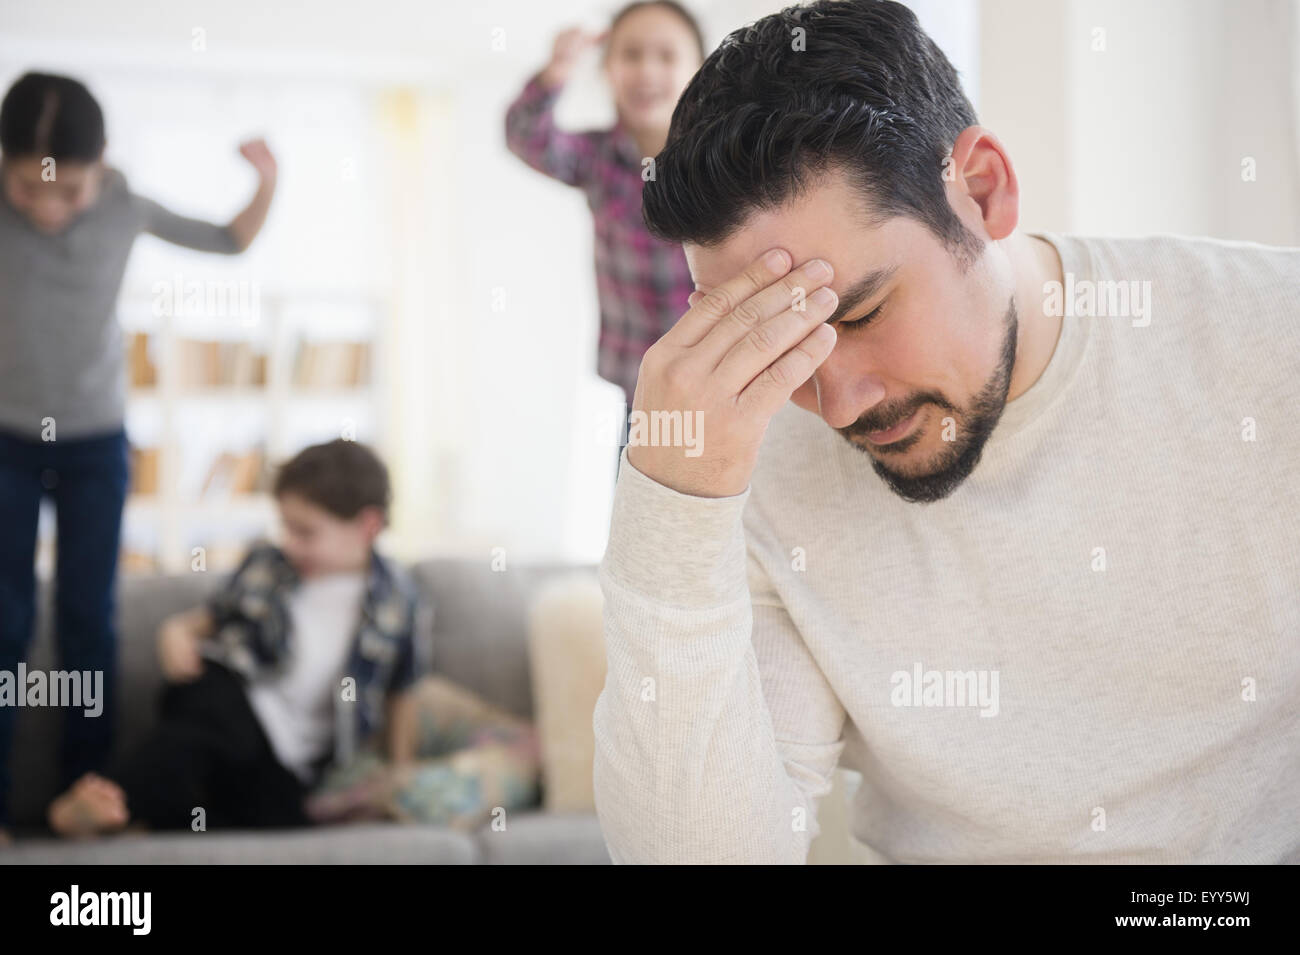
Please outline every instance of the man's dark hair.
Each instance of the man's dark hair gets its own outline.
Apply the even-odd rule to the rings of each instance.
[[[814,175],[838,168],[863,195],[873,226],[900,214],[917,219],[966,262],[975,258],[983,243],[966,229],[948,203],[943,186],[944,161],[960,131],[978,122],[951,63],[922,29],[911,9],[889,0],[819,0],[806,6],[791,6],[730,34],[703,64],[684,91],[674,111],[666,146],[656,159],[656,175],[643,189],[643,214],[650,232],[665,240],[712,245],[729,238],[753,212],[772,209],[801,194]]]
[[[29,72],[16,81],[8,91],[0,108],[0,149],[9,157],[51,157],[57,160],[93,162],[101,158],[106,143],[104,119],[100,106],[86,87],[75,79],[57,75]]]
[[[388,471],[382,461],[366,446],[354,441],[336,439],[329,442],[305,448],[281,466],[276,475],[273,491],[276,498],[286,493],[294,493],[341,519],[352,520],[364,507],[375,506],[382,512],[387,523],[391,494]]]

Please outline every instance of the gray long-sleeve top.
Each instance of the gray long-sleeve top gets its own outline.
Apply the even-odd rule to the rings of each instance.
[[[116,316],[116,304],[132,243],[144,231],[175,244],[204,251],[232,254],[240,251],[233,235],[223,226],[174,214],[155,202],[132,193],[121,171],[107,168],[98,201],[58,235],[43,235],[0,195],[0,429],[31,439],[42,435],[44,418],[54,418],[56,438],[85,437],[114,431],[124,423],[125,363],[123,334]]]

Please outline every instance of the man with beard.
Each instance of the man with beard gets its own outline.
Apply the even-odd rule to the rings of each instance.
[[[696,287],[686,313],[643,359],[634,409],[697,417],[702,454],[651,442],[628,446],[601,575],[609,671],[594,717],[596,807],[615,862],[804,862],[837,764],[862,773],[851,816],[856,837],[896,862],[1300,862],[1300,664],[1300,530],[1292,487],[1300,462],[1294,415],[1300,395],[1295,303],[1300,290],[1300,250],[1175,237],[1118,240],[1017,232],[1018,184],[1008,151],[976,118],[951,66],[902,5],[849,0],[788,9],[731,35],[684,91],[644,200],[647,224],[661,237],[683,242]]]

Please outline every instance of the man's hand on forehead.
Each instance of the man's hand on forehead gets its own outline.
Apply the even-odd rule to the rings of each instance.
[[[638,470],[662,484],[686,494],[715,497],[739,494],[747,487],[761,441],[772,416],[829,355],[836,341],[835,330],[824,323],[835,311],[839,299],[829,287],[834,272],[827,261],[816,258],[794,267],[789,252],[774,248],[719,285],[691,293],[688,312],[644,355],[634,403],[632,429],[629,435],[628,460]],[[661,434],[638,432],[638,411],[643,422],[684,420],[694,423],[697,444],[688,449],[658,439]]]
[[[876,268],[868,272],[852,284],[839,295],[839,303],[833,314],[825,320],[831,324],[838,322],[876,296],[893,279],[900,267],[896,264]],[[696,289],[688,298],[688,306],[694,306],[699,299],[710,290],[711,286],[696,284]]]

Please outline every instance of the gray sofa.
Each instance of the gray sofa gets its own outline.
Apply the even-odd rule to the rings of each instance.
[[[82,842],[63,842],[42,834],[44,809],[56,792],[56,757],[60,710],[33,708],[20,711],[15,745],[13,806],[16,840],[8,849],[0,848],[0,863],[374,863],[596,864],[610,862],[594,813],[556,814],[540,809],[510,813],[505,831],[484,830],[470,835],[437,826],[361,824],[299,830],[123,835]],[[554,574],[573,568],[554,566],[511,567],[507,572],[493,572],[487,562],[440,559],[421,562],[409,568],[433,608],[432,643],[432,669],[517,714],[532,718],[533,710],[526,633],[527,608],[538,587]],[[215,573],[123,578],[120,587],[120,632],[117,746],[128,747],[148,730],[155,713],[161,678],[153,646],[157,627],[165,616],[195,605],[220,578]],[[49,623],[50,588],[43,584],[38,629],[29,668],[55,669]]]

